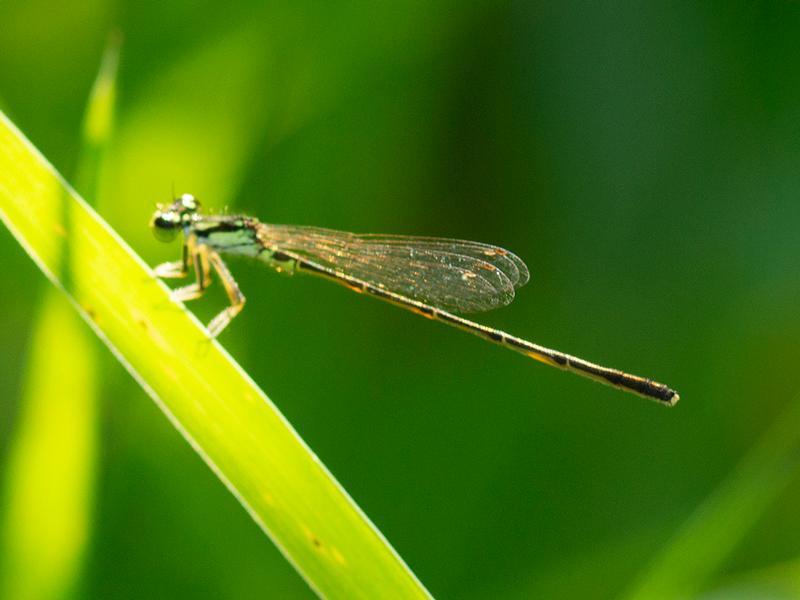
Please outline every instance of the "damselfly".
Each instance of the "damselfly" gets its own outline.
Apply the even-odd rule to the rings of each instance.
[[[163,278],[183,278],[193,269],[197,278],[194,284],[175,289],[172,297],[179,302],[199,298],[211,282],[211,270],[216,271],[232,304],[211,320],[207,332],[215,338],[243,308],[245,298],[219,254],[236,254],[257,258],[281,273],[305,272],[333,280],[352,289],[390,302],[424,316],[453,326],[555,367],[572,372],[671,406],[679,400],[678,394],[664,384],[592,363],[530,342],[496,329],[470,321],[456,314],[490,310],[511,303],[517,289],[529,280],[529,272],[522,260],[507,250],[483,243],[439,238],[368,234],[360,235],[321,228],[265,224],[249,216],[205,215],[200,212],[200,204],[191,194],[185,194],[168,206],[159,206],[151,221],[152,230],[161,241],[170,241],[181,231],[184,235],[181,260],[162,264],[155,268],[156,275]]]

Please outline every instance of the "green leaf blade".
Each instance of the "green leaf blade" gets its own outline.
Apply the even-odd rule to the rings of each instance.
[[[67,292],[82,315],[214,471],[318,593],[327,597],[428,597],[426,590],[257,386],[216,342],[208,339],[204,329],[190,313],[170,300],[167,288],[109,227],[74,193],[4,116],[0,121],[0,217],[52,281]]]

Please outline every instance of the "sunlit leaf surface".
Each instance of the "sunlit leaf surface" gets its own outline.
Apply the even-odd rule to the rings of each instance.
[[[263,393],[219,345],[209,340],[202,326],[183,308],[170,301],[165,285],[153,277],[152,272],[64,182],[5,117],[0,125],[0,217],[47,276],[67,293],[76,308],[209,465],[315,590],[330,597],[425,597],[427,592]]]

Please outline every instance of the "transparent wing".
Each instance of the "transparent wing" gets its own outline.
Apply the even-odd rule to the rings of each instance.
[[[376,286],[451,312],[480,312],[506,305],[514,299],[515,289],[528,282],[529,272],[523,261],[511,252],[495,246],[476,242],[437,238],[371,234],[361,235],[320,228],[263,224],[259,232],[259,238],[265,246],[277,249],[289,250],[312,259],[326,266],[368,282]]]

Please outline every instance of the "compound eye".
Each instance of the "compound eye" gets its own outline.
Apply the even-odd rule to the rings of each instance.
[[[158,213],[154,217],[151,223],[151,227],[154,235],[159,241],[166,242],[170,242],[174,240],[179,230],[179,223],[170,217],[169,214]]]

